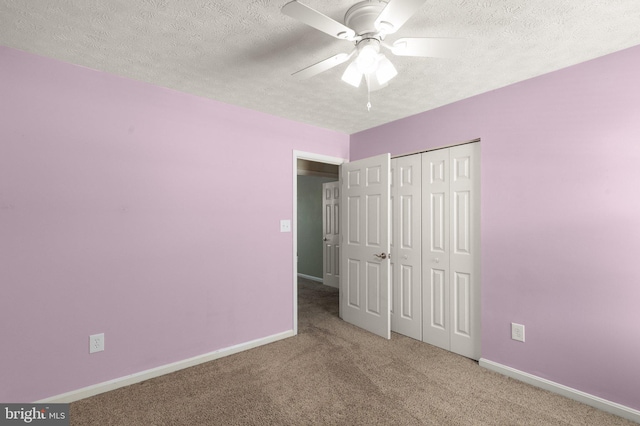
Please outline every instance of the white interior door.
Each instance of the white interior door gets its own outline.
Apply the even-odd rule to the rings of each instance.
[[[323,284],[338,288],[339,286],[339,264],[340,246],[339,242],[340,222],[339,202],[340,198],[340,183],[337,181],[323,184]]]
[[[480,143],[472,143],[422,154],[423,178],[423,310],[423,341],[474,359],[479,359],[480,353]]]
[[[341,173],[342,211],[342,229],[340,291],[341,314],[344,320],[390,340],[390,271],[389,262],[390,240],[390,216],[389,212],[390,188],[390,153],[378,156],[343,164]]]
[[[392,288],[391,319],[391,330],[418,340],[422,340],[422,325],[421,274],[422,265],[421,250],[421,156],[417,154],[391,160],[391,230],[391,266]]]

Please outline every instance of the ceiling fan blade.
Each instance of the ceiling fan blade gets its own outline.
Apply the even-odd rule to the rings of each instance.
[[[355,49],[349,54],[345,53],[341,53],[326,59],[303,69],[292,74],[295,77],[299,79],[306,79],[328,70],[332,68],[349,60],[355,51]]]
[[[287,15],[336,38],[348,40],[355,40],[356,35],[354,30],[353,30],[325,15],[305,5],[294,0],[284,5],[281,10],[283,14]]]
[[[378,17],[375,22],[375,26],[379,30],[389,34],[396,32],[399,28],[425,4],[427,0],[390,0]]]
[[[449,38],[402,38],[395,41],[391,47],[392,53],[399,56],[437,57],[442,58],[451,58],[457,56],[465,45],[463,39]]]

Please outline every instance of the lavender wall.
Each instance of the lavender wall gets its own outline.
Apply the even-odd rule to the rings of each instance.
[[[640,267],[640,79],[640,46],[614,54],[350,136],[352,160],[386,152],[401,154],[482,138],[482,357],[633,408],[640,409]],[[526,344],[510,339],[510,322],[526,325]]]
[[[292,219],[292,149],[347,158],[349,136],[313,127],[0,47],[0,402],[33,401],[292,329],[292,233],[279,233],[279,219]],[[88,335],[105,332],[106,352],[88,355]]]

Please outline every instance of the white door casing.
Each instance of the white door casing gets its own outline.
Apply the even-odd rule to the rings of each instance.
[[[423,178],[423,316],[423,341],[474,359],[479,359],[480,355],[480,143],[472,143],[422,154]]]
[[[340,246],[339,241],[340,225],[340,213],[339,209],[340,193],[340,182],[336,181],[322,184],[323,202],[322,201],[323,228],[323,284],[338,288],[339,286],[339,266]]]
[[[341,315],[344,320],[390,340],[390,271],[388,254],[390,250],[390,216],[389,212],[390,188],[390,153],[378,156],[343,164],[341,173],[342,239],[341,243],[340,290]]]
[[[391,330],[418,340],[422,340],[422,314],[421,285],[422,274],[421,241],[421,178],[421,155],[411,155],[391,160],[391,268],[392,288],[391,319]]]

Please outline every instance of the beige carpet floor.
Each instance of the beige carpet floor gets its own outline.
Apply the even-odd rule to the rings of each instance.
[[[134,385],[71,403],[71,425],[394,425],[638,425],[624,419],[481,368],[474,361],[397,334],[389,341],[370,334],[340,320],[338,316],[338,294],[336,289],[302,279],[299,283],[299,332],[297,336]]]

